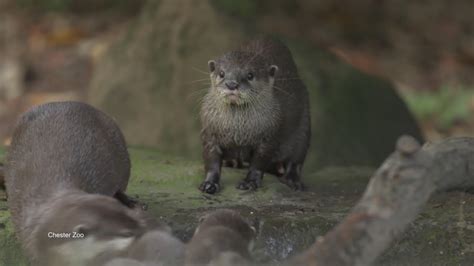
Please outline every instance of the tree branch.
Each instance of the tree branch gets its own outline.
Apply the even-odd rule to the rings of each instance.
[[[390,244],[416,217],[430,197],[435,191],[474,187],[474,138],[452,138],[433,144],[427,144],[421,148],[417,141],[409,136],[402,136],[397,141],[396,150],[382,165],[374,174],[362,198],[343,221],[323,237],[319,238],[314,245],[302,254],[294,258],[291,263],[297,265],[370,265]]]

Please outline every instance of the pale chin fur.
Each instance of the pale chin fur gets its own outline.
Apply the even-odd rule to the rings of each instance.
[[[201,119],[203,128],[207,128],[215,134],[221,136],[220,141],[220,145],[256,145],[260,137],[264,136],[273,130],[278,123],[281,110],[278,102],[273,97],[273,90],[268,88],[261,90],[257,96],[250,99],[249,103],[238,109],[228,108],[230,106],[224,102],[216,87],[212,87],[210,91],[205,96],[201,108]]]
[[[211,89],[216,91],[212,93],[217,93],[222,100],[226,105],[235,105],[239,106],[244,105],[253,101],[257,98],[262,97],[261,93],[266,94],[271,93],[271,89],[274,85],[274,78],[269,78],[269,81],[254,81],[253,84],[254,88],[259,88],[260,92],[256,93],[255,91],[240,91],[236,94],[238,98],[231,101],[229,98],[229,93],[224,91],[226,90],[221,85],[216,85],[216,81],[212,81],[212,85]],[[251,99],[254,98],[254,100]]]
[[[84,265],[88,265],[88,261],[92,259],[101,253],[107,251],[121,251],[129,247],[132,242],[134,241],[134,237],[128,237],[126,238],[120,237],[105,241],[101,240],[96,240],[95,237],[87,237],[81,240],[77,240],[69,241],[59,246],[54,248],[54,253],[64,259],[60,261],[68,262],[67,266],[68,265],[80,266]]]

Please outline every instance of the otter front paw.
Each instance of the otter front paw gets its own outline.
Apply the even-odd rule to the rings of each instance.
[[[249,181],[245,180],[243,180],[237,184],[236,188],[242,190],[256,190],[256,189],[261,186],[259,185],[253,180]]]
[[[300,182],[301,181],[296,181],[288,180],[286,183],[286,185],[293,189],[293,190],[298,191],[304,191],[306,189],[304,183]]]
[[[253,170],[248,173],[247,177],[243,180],[237,185],[237,189],[246,190],[255,190],[260,187],[262,186],[263,172],[257,170]]]
[[[208,181],[204,181],[199,187],[199,189],[203,192],[210,194],[214,194],[218,192],[220,188],[218,183]]]
[[[289,162],[286,166],[286,172],[283,176],[279,178],[281,182],[285,184],[291,188],[297,191],[304,191],[305,189],[305,185],[300,181],[301,177],[301,171],[302,165]]]

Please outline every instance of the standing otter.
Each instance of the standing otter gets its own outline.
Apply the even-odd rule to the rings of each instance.
[[[130,172],[130,161],[125,142],[120,130],[111,118],[87,104],[75,102],[57,102],[34,107],[21,117],[14,131],[11,144],[7,152],[5,167],[5,178],[9,206],[17,235],[24,249],[32,260],[41,264],[53,265],[70,264],[78,265],[99,253],[125,249],[144,229],[146,220],[137,214],[137,210],[130,209],[111,196],[118,195],[122,198],[128,183]]]
[[[223,209],[211,213],[203,217],[201,223],[196,230],[194,236],[188,244],[186,250],[185,265],[200,265],[215,264],[219,261],[246,261],[250,259],[249,251],[256,235],[255,230],[236,212],[231,210]]]
[[[211,87],[204,98],[201,111],[203,154],[206,175],[204,181],[200,186],[201,191],[212,194],[218,191],[223,161],[245,162],[249,164],[249,170],[245,179],[238,184],[237,188],[246,190],[260,187],[264,172],[275,174],[287,185],[298,190],[304,189],[300,179],[301,171],[310,141],[310,118],[308,94],[305,86],[298,75],[297,69],[289,49],[279,41],[265,38],[252,41],[238,50],[226,53],[216,60],[209,61]]]

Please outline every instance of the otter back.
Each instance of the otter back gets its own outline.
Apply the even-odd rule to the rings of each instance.
[[[111,196],[118,192],[126,189],[130,173],[130,161],[123,136],[114,121],[103,113],[84,103],[72,102],[54,102],[35,107],[24,114],[19,120],[14,131],[11,144],[7,152],[5,168],[5,176],[6,186],[9,197],[8,202],[16,231],[21,239],[27,238],[32,231],[33,225],[39,221],[32,221],[37,215],[38,208],[52,196],[64,190],[78,190],[90,193],[96,193]]]

